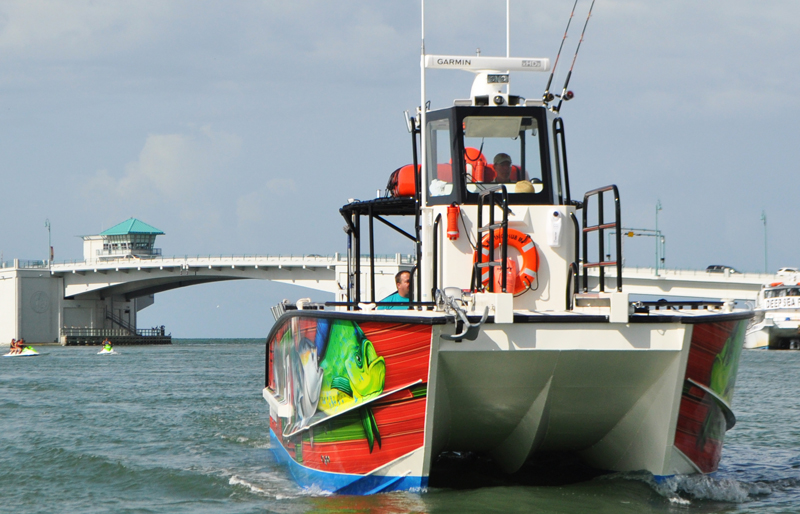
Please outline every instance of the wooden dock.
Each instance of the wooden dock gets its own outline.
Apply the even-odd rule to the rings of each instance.
[[[87,327],[63,327],[61,333],[60,342],[62,346],[101,346],[106,339],[114,346],[155,345],[163,345],[172,344],[171,334],[166,334],[163,326],[159,328],[137,330],[133,332],[122,329],[99,329]]]

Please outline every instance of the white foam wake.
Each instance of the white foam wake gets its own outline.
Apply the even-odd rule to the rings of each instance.
[[[235,475],[232,475],[229,480],[229,485],[241,485],[249,488],[251,492],[264,495],[269,495],[268,491],[265,490]]]

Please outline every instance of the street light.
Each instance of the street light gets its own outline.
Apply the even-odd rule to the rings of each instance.
[[[660,234],[658,228],[658,213],[663,209],[659,198],[657,201],[655,213],[655,230],[656,234],[655,257],[655,273],[658,277],[659,263],[659,246],[658,235]]]
[[[51,225],[49,221],[49,217],[45,221],[45,227],[47,228],[48,232],[48,255],[49,257],[48,262],[49,266],[52,266],[53,252],[51,240]]]
[[[764,210],[762,210],[761,216],[761,220],[764,226],[764,249],[765,273],[768,273],[767,245],[767,218]]]

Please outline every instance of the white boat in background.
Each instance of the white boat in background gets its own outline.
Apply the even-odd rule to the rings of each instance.
[[[756,315],[746,333],[744,347],[748,349],[763,349],[800,350],[800,281],[800,274],[791,274],[783,272],[784,280],[764,285],[758,295],[756,305]]]
[[[349,262],[344,301],[321,304],[298,303],[296,310],[275,309],[276,321],[267,338],[264,397],[269,406],[271,448],[301,485],[344,494],[367,494],[396,490],[426,490],[436,457],[447,450],[485,453],[510,474],[539,452],[571,451],[599,470],[646,471],[658,476],[716,471],[725,433],[736,422],[731,404],[746,325],[753,312],[720,303],[631,302],[623,288],[620,197],[616,186],[599,187],[576,201],[571,195],[561,103],[573,97],[566,87],[559,98],[546,90],[542,99],[528,99],[508,93],[509,72],[549,71],[549,58],[426,55],[423,44],[421,107],[416,116],[408,116],[413,163],[396,170],[385,197],[348,203],[339,210],[346,223]],[[410,303],[385,303],[376,298],[374,265],[362,276],[362,248],[374,260],[373,221],[388,225],[416,246]],[[469,97],[441,109],[428,109],[424,72],[430,68],[463,70],[476,74]],[[613,259],[605,257],[605,234],[615,233]],[[599,287],[589,290],[588,269],[599,268]],[[395,223],[411,218],[414,228],[407,233]],[[616,267],[616,279],[605,276],[605,268]],[[598,177],[602,169],[584,171]]]

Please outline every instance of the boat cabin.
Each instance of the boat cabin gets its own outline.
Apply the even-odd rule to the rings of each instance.
[[[587,291],[587,268],[600,267],[600,292],[605,292],[604,267],[617,266],[617,277],[621,277],[619,196],[615,185],[588,192],[582,202],[571,199],[563,120],[557,111],[542,100],[530,101],[497,88],[497,76],[506,77],[500,84],[508,86],[507,76],[481,72],[476,76],[473,91],[470,100],[456,100],[451,107],[419,113],[408,121],[412,139],[412,163],[393,172],[384,197],[347,204],[340,211],[346,221],[350,262],[347,307],[357,309],[360,301],[379,304],[372,275],[362,289],[361,266],[362,238],[362,217],[367,218],[370,264],[374,264],[373,222],[382,222],[416,243],[416,265],[413,270],[412,308],[432,308],[438,289],[453,288],[483,297],[497,313],[501,302],[506,319],[513,318],[513,312],[571,310],[579,285],[579,268],[584,269],[582,290]],[[403,230],[387,219],[393,216],[414,216],[414,233]],[[603,245],[607,230],[615,231],[616,249],[606,249]],[[587,253],[589,234],[596,238],[591,246],[599,250],[597,259],[592,262]],[[593,218],[590,222],[585,211],[591,197]],[[583,208],[583,231],[575,213]],[[614,194],[604,208],[603,194]],[[616,291],[621,291],[621,280],[615,280]]]

